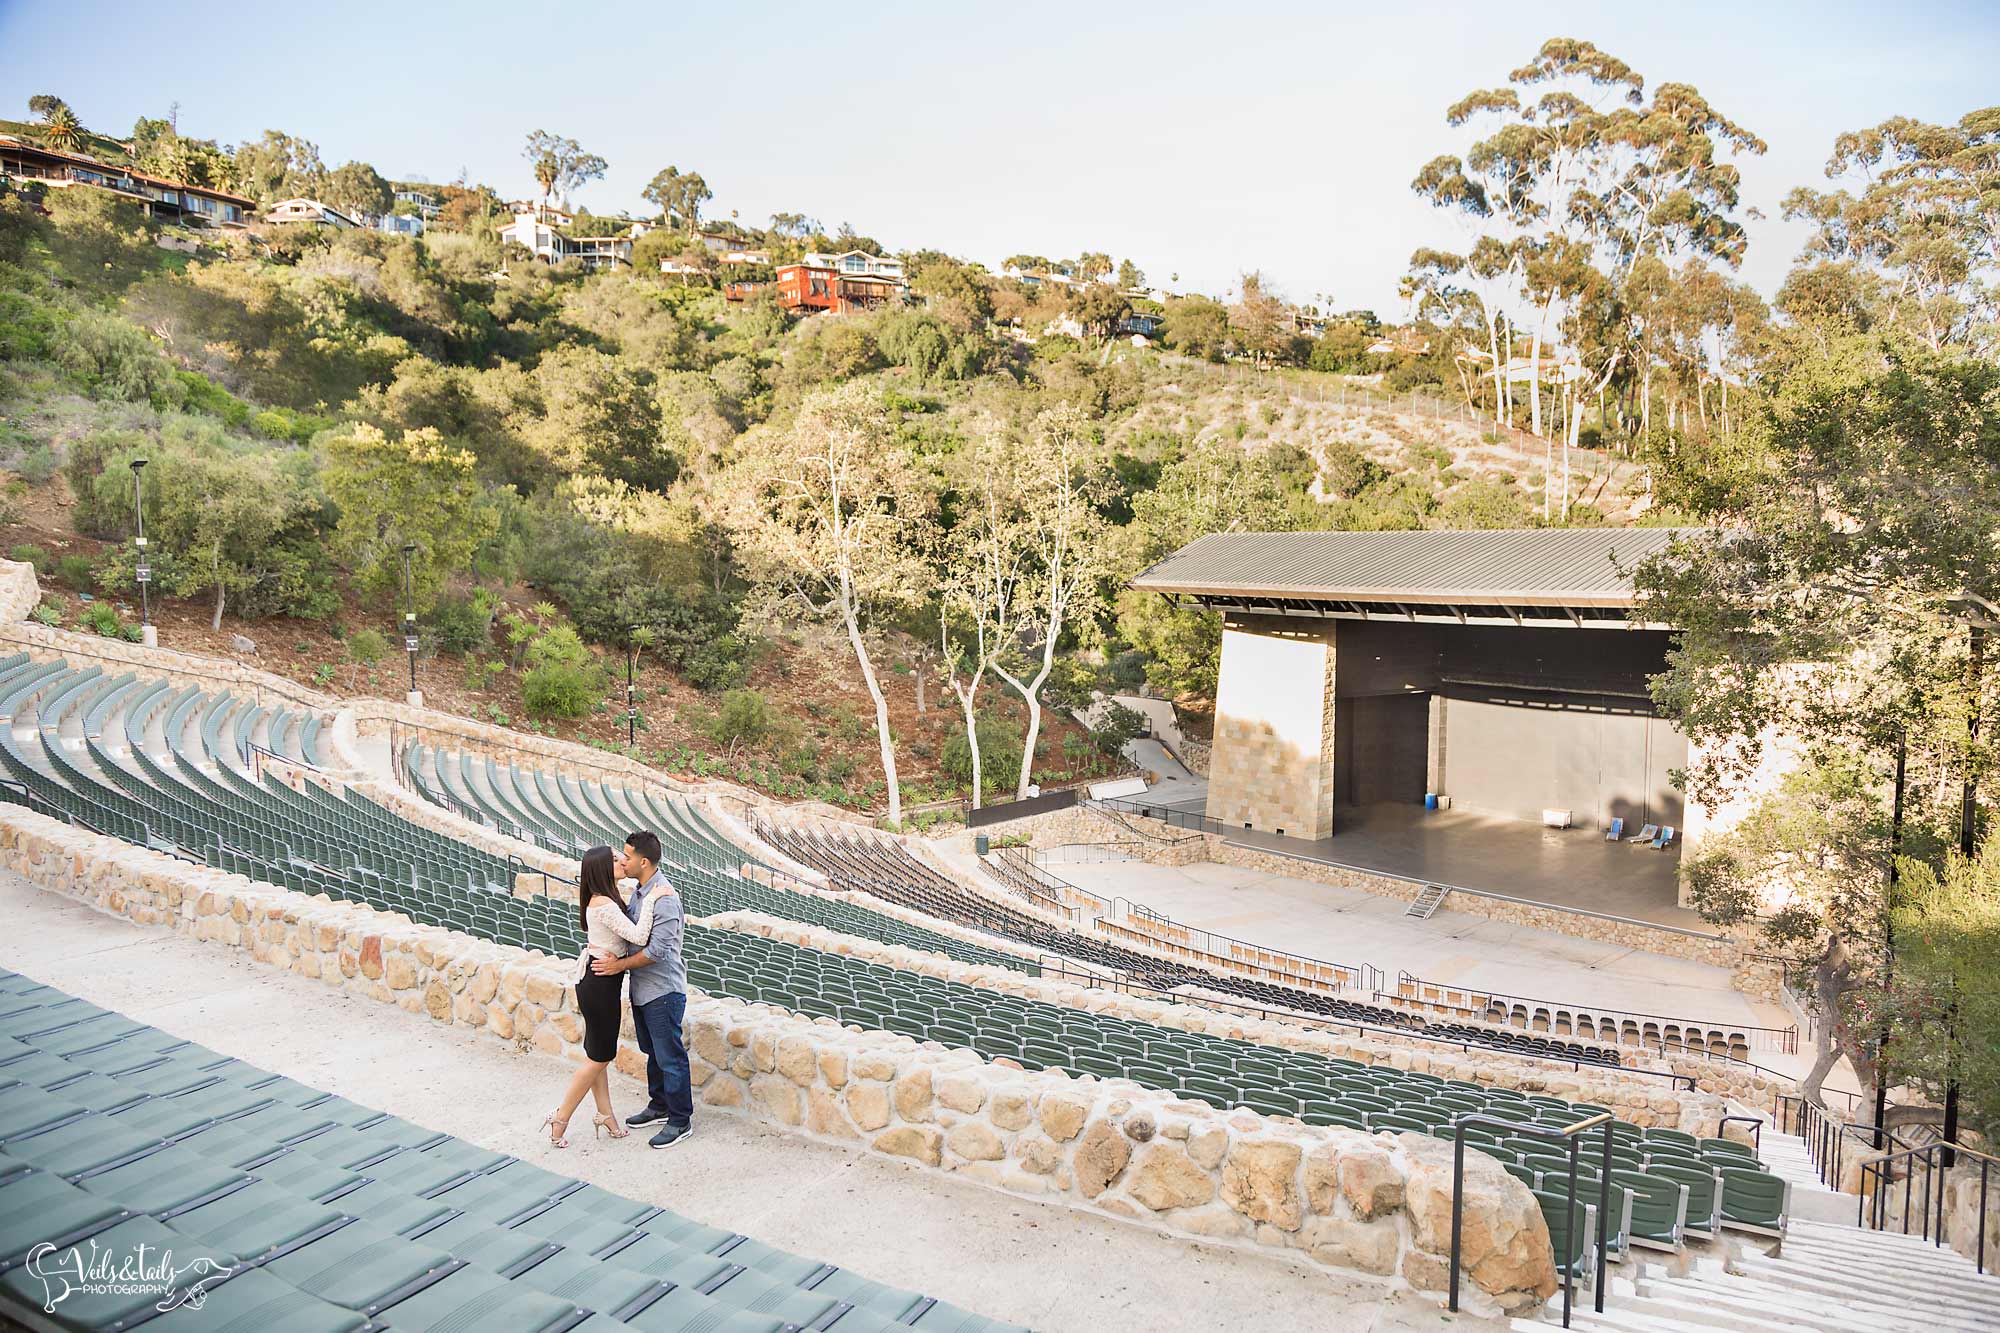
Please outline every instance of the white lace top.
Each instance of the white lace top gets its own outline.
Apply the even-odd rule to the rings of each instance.
[[[582,957],[620,957],[630,953],[634,946],[643,945],[650,934],[653,922],[654,895],[648,895],[641,907],[638,919],[634,922],[612,899],[601,896],[594,899],[586,911],[587,941]]]

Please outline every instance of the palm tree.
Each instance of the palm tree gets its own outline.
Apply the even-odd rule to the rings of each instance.
[[[73,152],[80,150],[84,131],[80,121],[72,109],[65,104],[57,103],[46,111],[41,135],[52,148]]]

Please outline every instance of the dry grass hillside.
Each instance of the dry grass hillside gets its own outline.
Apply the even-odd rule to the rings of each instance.
[[[1442,495],[1470,481],[1500,482],[1516,487],[1533,510],[1540,511],[1545,474],[1550,478],[1552,501],[1561,501],[1563,451],[1523,431],[1497,431],[1491,422],[1471,419],[1461,403],[1385,392],[1377,377],[1346,377],[1179,364],[1169,369],[1157,363],[1148,369],[1146,390],[1137,407],[1108,433],[1115,447],[1155,432],[1170,432],[1191,440],[1238,440],[1247,451],[1278,444],[1296,446],[1324,466],[1328,444],[1344,441],[1390,473],[1431,473]],[[1644,469],[1636,462],[1607,451],[1569,450],[1570,496],[1594,506],[1613,524],[1632,522],[1647,506]],[[1313,492],[1324,499],[1324,473]]]

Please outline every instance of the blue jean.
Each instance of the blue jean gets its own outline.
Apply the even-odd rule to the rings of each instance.
[[[665,1111],[669,1123],[686,1124],[691,1120],[693,1104],[689,1062],[683,1038],[683,1022],[687,999],[686,993],[675,992],[633,1007],[634,1031],[639,1045],[647,1053],[647,1079],[650,1104]]]

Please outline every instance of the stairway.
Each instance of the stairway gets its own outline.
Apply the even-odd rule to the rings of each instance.
[[[1605,1314],[1593,1312],[1594,1293],[1579,1289],[1572,1328],[1600,1333],[1678,1333],[1683,1330],[1730,1330],[1734,1333],[1769,1333],[1805,1329],[1842,1333],[2000,1333],[2000,1273],[1979,1274],[1971,1260],[1915,1236],[1859,1228],[1857,1199],[1822,1186],[1799,1137],[1772,1133],[1767,1126],[1759,1150],[1766,1169],[1792,1183],[1790,1221],[1783,1243],[1730,1232],[1709,1245],[1691,1243],[1684,1258],[1644,1255],[1611,1269]],[[1560,1293],[1534,1319],[1514,1319],[1515,1333],[1543,1333],[1562,1318]]]
[[[1794,1222],[1778,1256],[1764,1253],[1765,1240],[1729,1239],[1697,1256],[1684,1275],[1671,1275],[1663,1265],[1648,1260],[1613,1267],[1604,1314],[1594,1313],[1591,1294],[1579,1290],[1572,1328],[1592,1333],[1678,1333],[1682,1330],[1730,1330],[1734,1333],[1768,1333],[1804,1329],[1838,1333],[1995,1333],[2000,1330],[2000,1276],[1977,1274],[1971,1260],[1916,1238],[1811,1222]],[[1560,1295],[1535,1319],[1512,1320],[1515,1333],[1543,1333],[1561,1320]]]
[[[1406,910],[1405,916],[1421,919],[1429,919],[1439,907],[1452,890],[1448,886],[1436,884],[1428,884]]]
[[[1838,1193],[1822,1183],[1806,1149],[1805,1141],[1798,1136],[1776,1133],[1767,1125],[1759,1143],[1759,1154],[1766,1170],[1789,1182],[1792,1188],[1789,1216],[1796,1220],[1857,1227],[1859,1219],[1859,1201],[1855,1195]]]

